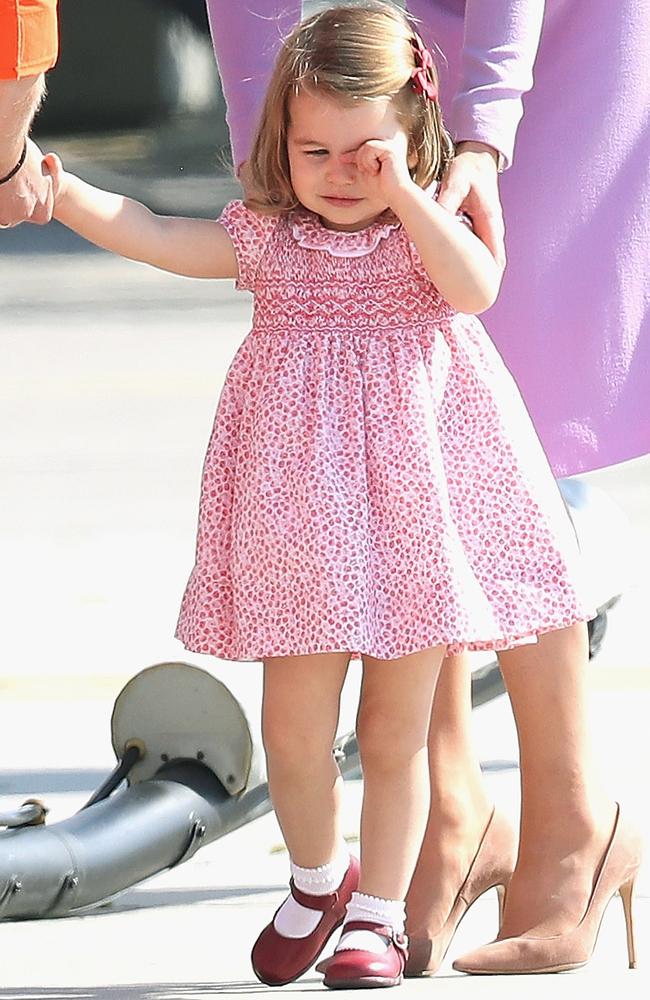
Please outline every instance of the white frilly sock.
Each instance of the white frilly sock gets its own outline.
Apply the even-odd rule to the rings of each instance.
[[[349,867],[350,855],[343,843],[339,852],[334,860],[324,865],[314,868],[302,868],[291,862],[291,874],[297,888],[306,894],[318,896],[332,893],[339,887]],[[322,912],[304,907],[290,895],[279,909],[274,919],[274,927],[279,934],[289,938],[298,938],[305,937],[311,933],[322,918]]]
[[[360,893],[354,892],[347,906],[346,915],[340,939],[335,950],[361,950],[379,954],[386,951],[387,946],[383,938],[369,930],[353,930],[346,933],[346,925],[353,921],[368,921],[393,928],[397,934],[403,934],[405,923],[405,902],[400,900],[389,900]]]

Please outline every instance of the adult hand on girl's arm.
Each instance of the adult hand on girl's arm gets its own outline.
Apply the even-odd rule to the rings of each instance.
[[[124,196],[96,188],[64,170],[57,154],[48,154],[44,159],[44,166],[53,179],[55,203],[54,215],[56,219],[97,245],[126,257],[184,276],[210,278],[238,278],[238,268],[234,247],[224,227],[214,220],[159,216],[140,203]]]
[[[438,204],[454,215],[460,210],[470,216],[476,236],[488,247],[498,265],[503,269],[506,262],[504,221],[499,197],[497,167],[497,150],[481,142],[468,141],[457,144],[457,153],[441,183],[437,199]]]

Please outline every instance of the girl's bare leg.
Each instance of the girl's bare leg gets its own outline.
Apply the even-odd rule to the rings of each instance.
[[[466,876],[491,815],[493,806],[484,783],[477,754],[472,741],[471,722],[471,674],[470,657],[464,655],[445,658],[439,675],[431,716],[428,745],[430,776],[430,807],[424,839],[413,878],[407,896],[407,930],[412,937],[425,939],[438,933],[448,916],[459,888]]]
[[[361,822],[361,873],[360,892],[390,900],[404,900],[418,856],[427,820],[429,805],[429,785],[427,740],[432,703],[436,682],[444,654],[444,647],[435,647],[397,659],[385,661],[365,656],[357,730],[364,780],[364,795]]]
[[[577,925],[585,910],[596,871],[613,828],[615,808],[595,781],[588,735],[586,676],[589,647],[584,623],[540,636],[538,643],[501,653],[500,662],[516,720],[519,741],[522,797],[519,858],[508,893],[502,938],[533,930],[544,935],[559,934]]]
[[[302,656],[269,658],[264,661],[264,692],[262,714],[262,726],[271,798],[292,861],[301,867],[314,868],[328,863],[336,856],[342,841],[339,817],[342,777],[331,753],[338,722],[340,695],[350,657],[350,653],[339,652]]]

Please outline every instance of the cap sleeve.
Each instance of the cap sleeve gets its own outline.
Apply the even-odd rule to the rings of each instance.
[[[254,291],[259,267],[270,238],[278,223],[280,217],[257,213],[247,208],[241,200],[235,200],[226,205],[218,220],[225,228],[233,243],[238,264],[239,276],[236,282],[236,287],[241,290]]]

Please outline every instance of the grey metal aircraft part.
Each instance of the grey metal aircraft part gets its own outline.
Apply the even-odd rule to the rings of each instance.
[[[161,664],[143,671],[127,684],[116,701],[112,721],[112,737],[119,763],[113,775],[76,815],[50,826],[44,825],[45,806],[31,802],[1,818],[10,828],[0,833],[0,919],[52,918],[78,912],[104,902],[139,882],[190,858],[201,846],[217,839],[271,810],[261,748],[254,746],[245,714],[228,689],[209,673],[184,663]],[[347,736],[333,749],[345,774],[357,767],[356,742]]]

